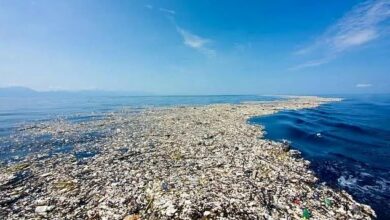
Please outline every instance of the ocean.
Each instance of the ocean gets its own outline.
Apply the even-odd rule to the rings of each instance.
[[[265,138],[280,141],[285,140],[290,141],[292,147],[302,152],[303,157],[311,162],[311,166],[321,181],[333,187],[345,190],[351,194],[357,201],[371,205],[378,215],[378,219],[390,219],[390,99],[390,95],[356,95],[352,96],[337,96],[345,99],[341,102],[329,103],[313,109],[306,109],[295,111],[283,111],[272,115],[261,117],[255,117],[249,120],[249,123],[265,126]]]
[[[272,101],[280,98],[273,96],[241,95],[205,96],[95,96],[91,95],[87,96],[79,96],[76,94],[62,96],[54,95],[40,96],[0,97],[0,137],[8,135],[23,124],[35,122],[40,122],[57,118],[63,118],[67,120],[74,121],[91,120],[100,117],[109,112],[118,111],[124,109],[130,109],[137,111],[147,108],[158,107],[188,105],[200,105],[224,103],[230,103],[234,104],[246,101]]]
[[[352,194],[356,200],[371,205],[377,213],[379,219],[390,219],[390,155],[390,95],[356,95],[352,96],[338,95],[343,101],[323,105],[317,108],[292,111],[284,111],[268,116],[250,118],[248,122],[265,126],[266,133],[265,138],[280,141],[285,139],[291,142],[292,147],[301,151],[305,159],[311,161],[311,166],[321,181],[336,188],[343,189]],[[152,107],[158,107],[188,105],[201,105],[223,103],[239,103],[249,101],[274,101],[282,97],[248,95],[240,96],[107,96],[69,96],[0,97],[0,162],[6,163],[19,160],[30,153],[39,153],[40,148],[53,147],[53,151],[66,151],[69,145],[56,146],[56,141],[49,137],[42,137],[36,140],[19,138],[17,151],[13,147],[14,141],[12,141],[21,126],[60,118],[76,123],[98,119],[110,112],[126,109],[137,111]],[[73,141],[85,141],[100,134],[92,133]],[[85,158],[91,155],[77,155]]]
[[[224,103],[230,103],[234,104],[246,101],[270,101],[282,98],[281,97],[269,96],[243,95],[207,96],[130,96],[104,95],[62,94],[49,93],[49,94],[28,95],[16,96],[0,96],[0,165],[19,161],[29,155],[41,153],[46,154],[69,153],[73,151],[73,146],[84,142],[91,141],[106,137],[108,134],[104,131],[82,132],[67,143],[65,143],[50,135],[43,135],[38,137],[25,134],[21,129],[25,126],[31,126],[53,120],[64,120],[71,123],[81,123],[93,120],[98,120],[110,113],[125,110],[135,112],[154,107],[185,106],[192,105],[190,106]],[[75,155],[77,157],[89,157],[95,154],[89,154]]]

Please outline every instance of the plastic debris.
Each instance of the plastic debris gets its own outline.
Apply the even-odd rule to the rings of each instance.
[[[133,215],[129,215],[124,218],[124,220],[140,220],[141,219],[140,215],[136,214],[131,214]]]
[[[0,147],[0,154],[6,149],[20,150],[26,148],[31,149],[31,153],[12,162],[0,166],[0,215],[10,219],[36,219],[44,217],[48,219],[173,219],[218,218],[225,215],[230,219],[295,219],[298,215],[307,218],[314,215],[316,219],[368,219],[375,215],[371,208],[359,204],[351,197],[328,187],[315,185],[317,179],[309,169],[308,163],[300,155],[299,151],[289,149],[286,144],[262,139],[264,133],[261,128],[247,123],[249,117],[274,113],[282,109],[294,109],[314,107],[333,100],[311,97],[303,97],[268,103],[231,105],[225,104],[178,108],[174,107],[146,109],[135,113],[132,109],[110,113],[96,120],[73,122],[64,119],[24,126],[7,142],[0,138],[0,143],[6,143],[6,148]],[[314,191],[322,196],[326,195],[337,201],[337,208],[328,213],[320,209],[324,202],[312,198]],[[352,207],[354,204],[360,210],[352,213],[338,211],[338,207]],[[88,152],[87,157],[77,158],[80,152]],[[302,212],[294,203],[307,209]],[[295,202],[291,196],[297,196]]]
[[[294,198],[293,201],[294,204],[299,205],[301,204],[301,202],[298,198]]]
[[[311,215],[310,211],[306,208],[304,208],[302,212],[302,218],[303,220],[307,220],[310,219]]]
[[[169,186],[166,182],[162,182],[161,186],[162,190],[166,192],[169,191]]]
[[[326,207],[331,207],[333,204],[333,202],[331,198],[325,198],[324,201]]]

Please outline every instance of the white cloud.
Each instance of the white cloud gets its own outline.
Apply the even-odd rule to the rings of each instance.
[[[349,48],[347,47],[357,46],[368,42],[378,37],[378,34],[373,30],[368,29],[366,30],[362,30],[346,36],[338,36],[335,40],[334,44],[335,48],[341,50]]]
[[[175,25],[177,31],[182,37],[185,45],[202,53],[210,57],[212,57],[216,56],[216,51],[208,47],[207,45],[211,43],[212,41],[206,38],[204,38],[192,33],[191,32],[180,27],[176,24],[175,17],[176,12],[172,10],[164,8],[159,8],[159,10],[167,15],[166,17]]]
[[[159,8],[160,11],[166,13],[173,15],[174,15],[177,13],[173,10],[171,10],[163,8]]]
[[[365,88],[373,86],[371,85],[373,84],[364,83],[361,83],[354,85],[358,88]]]
[[[388,21],[390,17],[390,0],[380,0],[374,1],[370,0],[355,6],[352,10],[347,13],[333,25],[329,27],[325,33],[316,40],[307,46],[295,52],[296,55],[315,55],[319,56],[321,60],[325,59],[329,61],[342,53],[359,46],[369,43],[382,36],[388,33],[389,23]]]
[[[212,41],[211,40],[204,38],[203,38],[192,33],[177,26],[177,30],[179,34],[183,37],[184,43],[185,45],[201,52],[211,57],[215,56],[216,54],[215,50],[208,48],[207,45],[208,44]]]
[[[294,71],[297,70],[303,69],[305,68],[319,66],[329,62],[329,59],[323,59],[321,60],[314,60],[308,61],[302,64],[300,64],[296,66],[290,68],[288,69]]]

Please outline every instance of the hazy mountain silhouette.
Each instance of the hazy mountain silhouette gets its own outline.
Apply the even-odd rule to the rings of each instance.
[[[13,87],[6,87],[0,88],[0,97],[24,97],[47,96],[72,96],[76,95],[89,96],[146,96],[153,95],[152,93],[133,91],[113,91],[95,90],[91,90],[69,91],[64,90],[56,91],[37,91],[30,88],[24,87],[17,86]]]

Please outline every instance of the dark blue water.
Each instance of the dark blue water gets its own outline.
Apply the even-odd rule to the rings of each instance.
[[[293,147],[300,150],[305,158],[311,161],[311,165],[320,180],[336,188],[344,189],[353,195],[356,200],[371,205],[377,213],[379,219],[390,219],[390,99],[390,95],[372,95],[368,96],[348,96],[341,102],[326,104],[314,109],[307,109],[296,111],[285,111],[269,116],[251,118],[250,123],[265,125],[266,139],[279,140],[286,139],[292,142]]]

